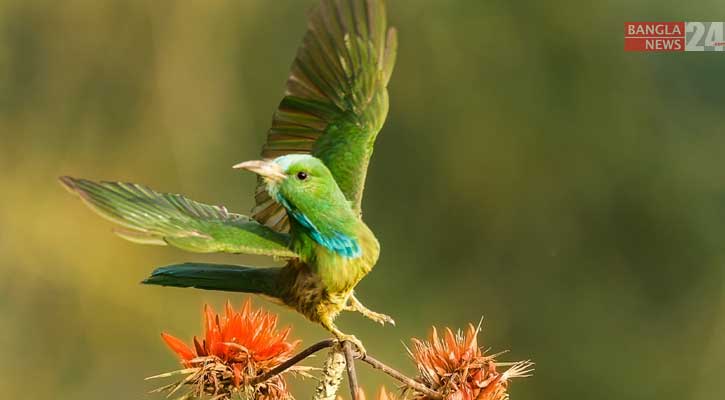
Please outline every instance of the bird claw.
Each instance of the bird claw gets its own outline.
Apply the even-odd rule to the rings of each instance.
[[[346,307],[347,310],[360,312],[362,314],[366,317],[382,325],[389,324],[395,326],[395,321],[390,316],[380,313],[375,312],[369,309],[362,304],[353,294],[349,299],[350,303]]]
[[[338,336],[338,340],[341,346],[345,341],[352,343],[357,349],[358,353],[362,356],[366,354],[366,350],[361,341],[358,339],[353,335],[345,335],[347,334]]]
[[[375,312],[368,310],[367,312],[363,313],[364,316],[384,326],[386,323],[395,326],[395,322],[393,318],[385,314]]]

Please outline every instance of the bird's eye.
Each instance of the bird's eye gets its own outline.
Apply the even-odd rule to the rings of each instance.
[[[301,171],[296,174],[298,175],[296,175],[299,180],[303,180],[307,179],[308,176],[306,172],[302,171]]]

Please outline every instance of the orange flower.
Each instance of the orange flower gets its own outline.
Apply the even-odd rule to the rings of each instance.
[[[290,327],[277,332],[277,316],[261,309],[253,310],[248,299],[239,312],[235,311],[228,301],[224,315],[217,315],[209,305],[204,307],[204,339],[193,338],[194,350],[178,338],[162,332],[162,338],[171,350],[179,356],[188,373],[194,375],[181,382],[196,385],[195,392],[196,396],[206,393],[228,399],[234,393],[244,389],[244,393],[258,400],[290,398],[284,378],[278,375],[251,388],[245,387],[250,380],[267,372],[290,358],[300,341],[288,342]],[[181,386],[171,385],[170,389],[176,390]]]
[[[477,345],[477,338],[479,330],[470,323],[465,333],[458,331],[456,335],[448,327],[440,338],[434,326],[428,341],[412,339],[413,349],[408,351],[417,364],[419,373],[417,380],[442,394],[446,400],[504,400],[508,398],[507,390],[508,382],[511,378],[531,376],[533,363],[526,361],[512,363],[496,363],[495,358],[498,354],[488,355]],[[497,371],[497,366],[510,365],[508,369],[502,373]],[[421,400],[428,399],[424,394],[416,394],[414,398]]]
[[[388,393],[384,387],[381,387],[378,393],[378,395],[377,400],[395,400],[395,398],[392,394]],[[361,400],[365,400],[364,394],[361,398]]]

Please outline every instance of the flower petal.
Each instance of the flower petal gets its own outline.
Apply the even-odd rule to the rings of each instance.
[[[188,361],[196,357],[196,355],[184,342],[177,338],[164,332],[160,335],[169,348],[182,358],[183,361]]]

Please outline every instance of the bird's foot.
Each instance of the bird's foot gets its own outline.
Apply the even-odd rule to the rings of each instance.
[[[389,324],[395,326],[395,322],[392,317],[385,314],[379,313],[367,309],[359,311],[366,317],[382,325]]]
[[[385,325],[385,323],[395,326],[395,321],[389,316],[385,314],[375,312],[369,309],[365,306],[358,300],[354,294],[352,294],[349,299],[349,302],[346,308],[347,310],[360,312],[362,314],[366,317],[382,325]]]
[[[347,341],[351,343],[357,347],[357,351],[359,352],[361,356],[366,354],[366,350],[361,341],[354,336],[355,335],[339,334],[337,338],[341,346],[343,342]]]

